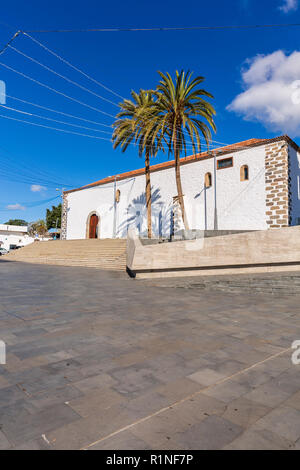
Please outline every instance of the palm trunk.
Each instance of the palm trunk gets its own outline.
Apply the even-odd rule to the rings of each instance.
[[[180,171],[180,153],[177,148],[177,140],[175,136],[174,142],[175,164],[175,169],[176,181],[178,197],[179,202],[182,216],[182,219],[184,224],[185,230],[189,230],[188,222],[187,221],[185,212],[184,201],[183,197],[181,180]]]
[[[146,151],[145,156],[145,167],[146,187],[146,196],[147,216],[147,220],[148,238],[152,238],[152,223],[151,202],[151,192],[150,171],[150,162],[149,153],[150,152]]]

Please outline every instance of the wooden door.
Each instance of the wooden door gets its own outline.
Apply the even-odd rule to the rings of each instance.
[[[95,214],[94,214],[90,217],[89,232],[89,238],[91,239],[98,238],[98,225],[99,219],[97,215]]]

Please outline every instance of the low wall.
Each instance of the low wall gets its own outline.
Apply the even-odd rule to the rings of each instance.
[[[132,230],[128,232],[127,249],[127,267],[129,274],[135,277],[162,277],[171,276],[248,273],[259,272],[270,272],[300,270],[300,225],[276,230],[268,230],[192,240],[143,246],[138,238]]]

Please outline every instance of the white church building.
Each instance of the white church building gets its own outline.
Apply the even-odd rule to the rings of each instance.
[[[181,159],[181,176],[187,220],[190,230],[258,230],[273,229],[300,224],[300,147],[286,135],[270,139],[252,139],[198,154]],[[142,168],[98,181],[79,188],[64,192],[63,202],[62,239],[107,238],[126,238],[129,227],[134,227],[141,237],[147,237],[147,212],[145,200],[145,170]],[[151,166],[152,212],[152,223],[153,237],[168,237],[182,227],[182,223],[178,203],[175,175],[174,161],[172,160]]]

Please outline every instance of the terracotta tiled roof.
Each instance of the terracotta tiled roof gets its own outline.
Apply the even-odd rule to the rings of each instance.
[[[286,135],[281,136],[270,139],[258,139],[254,138],[250,139],[230,145],[221,147],[208,152],[204,152],[197,154],[181,158],[181,165],[187,164],[196,161],[213,158],[215,153],[218,156],[239,151],[243,149],[264,145],[274,142],[285,140],[287,142],[297,150],[300,150],[296,143]],[[130,178],[145,174],[145,168],[141,168],[114,176],[110,176],[90,184],[74,189],[65,191],[66,194],[77,191],[112,182]],[[151,173],[176,166],[174,160],[170,160],[165,162],[150,166]]]

